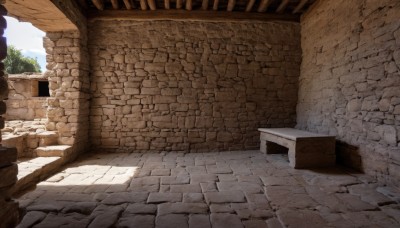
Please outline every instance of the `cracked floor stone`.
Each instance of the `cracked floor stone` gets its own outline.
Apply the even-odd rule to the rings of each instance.
[[[59,227],[64,226],[85,227],[222,227],[361,227],[367,226],[380,227],[400,227],[400,191],[395,188],[383,185],[366,176],[341,167],[315,170],[296,170],[289,167],[286,155],[265,155],[258,151],[236,151],[234,152],[194,153],[173,152],[169,153],[134,153],[90,154],[69,165],[62,171],[37,185],[36,189],[18,198],[21,209],[27,211],[18,227]]]

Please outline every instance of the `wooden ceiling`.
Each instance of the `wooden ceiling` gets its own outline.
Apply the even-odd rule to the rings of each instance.
[[[317,0],[77,0],[87,14],[89,19],[113,19],[117,18],[122,19],[126,18],[137,19],[175,19],[188,20],[193,19],[216,20],[228,19],[229,20],[244,20],[248,19],[265,20],[276,19],[283,20],[298,21],[301,14],[307,10],[309,6]]]

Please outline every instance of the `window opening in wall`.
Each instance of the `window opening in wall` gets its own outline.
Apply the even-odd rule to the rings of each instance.
[[[48,97],[50,96],[49,89],[49,82],[47,81],[38,81],[38,97]]]

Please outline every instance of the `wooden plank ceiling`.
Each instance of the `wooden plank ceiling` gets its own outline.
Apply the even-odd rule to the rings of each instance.
[[[88,17],[92,19],[95,18],[122,18],[129,17],[139,19],[194,19],[202,18],[206,20],[212,20],[212,18],[219,20],[225,18],[232,20],[251,19],[276,19],[298,21],[299,15],[306,11],[308,7],[317,0],[77,0],[82,7],[88,12]]]

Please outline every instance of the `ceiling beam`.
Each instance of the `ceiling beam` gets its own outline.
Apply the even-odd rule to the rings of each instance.
[[[227,11],[231,12],[231,10],[232,12],[236,4],[236,0],[229,0],[228,3],[227,7]]]
[[[147,10],[147,5],[146,0],[140,0],[140,6],[142,10]]]
[[[107,10],[100,11],[96,10],[88,10],[88,21],[105,20],[164,20],[187,21],[211,21],[215,22],[238,21],[284,21],[299,22],[301,17],[297,14],[275,14],[263,13],[265,14],[240,12],[212,11],[196,10],[194,11],[178,10],[171,9],[171,10],[160,9],[156,11],[147,11]]]
[[[98,10],[103,10],[104,8],[104,4],[103,0],[92,0],[92,2]]]
[[[152,10],[156,10],[156,4],[155,0],[147,0],[147,2],[149,6],[150,9]]]
[[[219,0],[214,0],[213,6],[213,10],[216,11],[218,10]]]
[[[245,12],[250,12],[251,11],[253,6],[255,2],[255,0],[248,0],[248,2],[246,6]]]
[[[126,9],[130,10],[131,9],[136,7],[133,1],[134,0],[123,0],[126,7]]]
[[[257,11],[260,12],[266,12],[268,8],[269,4],[270,6],[271,0],[261,0],[261,3],[260,3]]]
[[[164,0],[164,8],[166,9],[170,9],[170,0]]]
[[[290,1],[291,0],[281,0],[281,4],[279,6],[276,11],[277,13],[281,13],[285,10],[287,6]]]
[[[113,9],[119,9],[119,1],[117,0],[111,0],[111,2]]]
[[[192,0],[186,0],[186,10],[187,10],[191,11],[192,9],[192,5],[193,7],[192,2]]]
[[[300,2],[293,11],[292,13],[294,14],[300,12],[298,11],[302,10],[305,5],[306,4],[307,4],[309,0],[301,0]]]
[[[209,2],[209,0],[203,0],[202,3],[202,8],[201,6],[202,10],[207,10]]]
[[[183,0],[176,0],[176,9],[181,9],[183,5]]]

